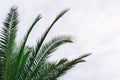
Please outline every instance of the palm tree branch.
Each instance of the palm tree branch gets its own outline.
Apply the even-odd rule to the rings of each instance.
[[[65,58],[64,58],[60,60],[47,68],[43,69],[42,67],[42,72],[41,71],[41,70],[38,71],[41,72],[41,73],[39,73],[39,77],[38,80],[44,80],[43,77],[44,79],[47,74],[48,75],[49,72],[56,68],[56,66],[59,66],[67,62],[68,60]],[[49,77],[46,77],[46,79],[47,78]],[[53,63],[53,62],[52,61],[52,63]]]
[[[22,57],[26,43],[31,31],[32,31],[33,28],[36,24],[41,18],[41,16],[39,14],[35,19],[31,26],[28,30],[25,36],[24,37],[24,38],[20,46],[20,47],[17,58],[18,58],[17,62],[18,60],[17,64],[18,64],[17,72],[18,74],[20,69],[20,65]],[[16,79],[21,75],[19,74],[16,76]]]
[[[47,29],[43,35],[42,34],[41,38],[37,44],[33,53],[34,56],[31,56],[30,60],[31,59],[32,59],[29,65],[30,67],[29,68],[29,72],[32,65],[33,65],[35,60],[34,60],[36,56],[39,51],[39,50],[41,47],[43,43],[49,32],[53,26],[65,13],[69,11],[69,9],[66,9],[64,10],[59,14],[58,15],[52,23]]]
[[[9,75],[10,75],[8,71],[9,70],[10,62],[9,62],[11,58],[11,56],[9,55],[11,55],[14,48],[15,43],[15,39],[16,35],[17,27],[16,27],[18,23],[18,21],[17,16],[18,18],[17,8],[16,7],[12,7],[10,10],[10,12],[9,12],[7,17],[4,23],[3,22],[4,26],[2,29],[0,41],[1,44],[0,45],[1,50],[0,48],[0,55],[1,53],[0,57],[2,57],[4,58],[0,58],[1,59],[3,60],[1,61],[0,59],[0,63],[2,63],[2,66],[0,66],[4,68],[0,69],[0,75],[1,73],[2,75],[0,77],[0,78],[4,80],[9,79]],[[5,70],[3,71],[1,70]],[[4,77],[3,75],[4,73]],[[2,73],[1,72],[2,71]]]
[[[36,68],[35,66],[33,73],[32,71],[31,75],[30,79],[31,78],[38,73],[35,72],[39,70],[38,69],[42,68],[41,67],[41,65],[43,65],[45,60],[46,60],[48,56],[52,53],[60,46],[66,43],[72,43],[71,37],[69,36],[59,36],[55,37],[50,41],[42,46],[41,51],[40,49],[39,53],[36,58],[37,63],[37,67],[35,63]],[[33,64],[33,66],[34,66],[34,65]]]
[[[91,54],[87,54],[83,55],[77,58],[70,61],[68,61],[62,64],[58,65],[55,65],[57,66],[53,69],[50,70],[52,71],[50,71],[45,75],[44,76],[42,79],[43,80],[50,79],[51,80],[55,80],[64,74],[73,67],[77,64],[83,62],[85,62],[84,58],[90,55]],[[39,80],[40,80],[40,79],[39,78]]]

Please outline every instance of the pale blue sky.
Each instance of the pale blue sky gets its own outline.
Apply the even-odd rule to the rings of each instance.
[[[71,9],[66,15],[57,22],[51,31],[48,38],[49,39],[54,36],[58,34],[69,34],[73,36],[74,38],[74,44],[69,44],[62,47],[57,51],[53,54],[56,54],[52,56],[50,60],[57,60],[62,57],[67,57],[71,59],[85,53],[94,53],[89,57],[87,58],[87,62],[85,63],[79,64],[74,68],[68,72],[65,76],[61,77],[62,79],[63,80],[120,80],[120,1],[118,0],[1,0],[0,3],[0,26],[2,26],[2,22],[4,21],[5,17],[11,6],[16,5],[18,6],[20,20],[19,29],[17,40],[18,42],[21,39],[35,17],[36,15],[40,13],[43,17],[39,24],[34,28],[32,34],[31,34],[29,39],[28,44],[33,45],[38,38],[41,34],[49,25],[58,13],[62,10],[66,8],[70,7]]]

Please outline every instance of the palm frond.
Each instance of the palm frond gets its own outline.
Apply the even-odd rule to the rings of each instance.
[[[49,72],[53,71],[56,67],[62,65],[68,61],[66,58],[62,58],[64,59],[58,60],[60,61],[53,64],[53,61],[50,66],[47,66],[47,68],[43,68],[39,70],[38,76],[38,80],[47,80],[45,79],[51,80],[49,78],[54,75],[50,73]],[[49,73],[49,74],[48,75],[48,73]],[[54,72],[54,74],[55,74],[55,73]],[[40,74],[40,75],[39,76],[39,74]],[[49,75],[50,74],[52,75]],[[46,76],[47,75],[49,76]]]
[[[64,9],[63,11],[59,13],[59,14],[52,23],[46,30],[42,36],[41,37],[37,44],[36,48],[35,52],[36,50],[35,54],[36,52],[36,55],[42,45],[49,32],[53,26],[65,13],[69,11],[69,9]]]
[[[20,75],[20,69],[21,65],[20,67],[21,64],[20,64],[22,60],[22,56],[24,53],[23,54],[25,46],[30,33],[35,25],[41,18],[41,16],[39,14],[35,19],[31,26],[24,37],[24,38],[20,46],[20,47],[17,58],[18,60],[17,59],[18,62],[17,63],[18,67],[16,72],[19,74],[16,76],[16,80]]]
[[[41,80],[46,80],[49,79],[49,80],[55,80],[66,73],[69,70],[77,64],[82,62],[85,62],[84,58],[90,55],[90,54],[85,54],[75,59],[71,60],[71,61],[68,61],[64,63],[63,64],[57,65],[54,67],[54,69],[51,69],[51,71],[47,72],[46,76],[44,75],[44,77]],[[40,79],[39,80],[40,80]]]
[[[2,30],[0,38],[0,66],[1,64],[0,69],[0,78],[1,80],[4,79],[4,80],[9,79],[9,77],[11,74],[10,75],[8,71],[10,67],[9,68],[10,64],[10,61],[9,63],[11,56],[11,55],[15,46],[15,40],[17,28],[18,21],[19,23],[17,16],[18,18],[17,8],[16,7],[12,7],[10,10],[10,12],[8,14],[7,19],[6,17],[4,24],[3,22],[4,26],[2,29]]]
[[[39,70],[41,68],[41,64],[42,66],[45,62],[45,61],[51,53],[52,53],[60,46],[66,43],[72,43],[71,37],[69,36],[56,36],[58,37],[54,37],[52,40],[45,44],[43,44],[38,54],[34,60],[37,61],[33,63],[36,63],[32,65],[33,69],[32,68],[33,72],[32,71],[30,77],[31,75],[30,79],[31,78],[37,74],[37,72],[39,72],[38,68]]]
[[[92,54],[85,54],[75,59],[73,59],[73,60],[66,63],[61,66],[58,66],[57,71],[58,69],[58,75],[57,73],[56,78],[55,76],[53,80],[63,75],[69,70],[75,66],[77,64],[82,62],[86,62],[86,60],[84,60],[84,58],[90,56]],[[59,70],[60,70],[60,71],[59,72]]]
[[[41,62],[47,59],[49,55],[55,51],[56,51],[57,48],[64,44],[68,43],[72,43],[73,42],[70,36],[64,36],[66,35],[62,36],[57,36],[53,38],[52,37],[52,41],[51,39],[48,43],[43,44],[43,46],[41,48],[37,57],[37,61],[41,61]]]
[[[48,34],[53,26],[65,13],[69,11],[69,9],[66,9],[64,10],[59,14],[58,15],[52,23],[46,30],[39,40],[37,41],[37,45],[36,45],[32,47],[26,45],[26,43],[31,32],[33,28],[41,18],[41,16],[39,15],[37,16],[28,30],[23,39],[21,42],[22,43],[18,46],[15,41],[16,37],[17,28],[18,20],[18,16],[17,9],[16,7],[12,7],[9,12],[8,15],[3,24],[4,26],[1,31],[0,36],[0,80],[55,80],[64,74],[74,66],[79,63],[84,62],[85,62],[84,58],[85,58],[91,54],[86,54],[74,59],[70,61],[68,59],[64,58],[58,61],[54,62],[49,62],[48,60],[49,56],[61,46],[64,44],[73,42],[71,37],[67,35],[57,36],[53,37],[50,41],[46,42],[45,41],[46,38]]]
[[[30,61],[29,68],[28,72],[29,72],[32,65],[34,65],[35,58],[37,54],[39,51],[39,50],[41,47],[44,41],[47,36],[47,35],[53,26],[65,13],[69,11],[69,9],[66,9],[64,10],[58,15],[50,26],[49,28],[48,26],[48,28],[45,32],[41,37],[36,46],[34,52],[33,52],[31,57],[29,61]]]

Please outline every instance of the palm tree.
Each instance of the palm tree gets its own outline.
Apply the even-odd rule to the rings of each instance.
[[[21,45],[17,45],[16,41],[15,43],[17,28],[18,22],[19,24],[18,17],[17,9],[16,7],[12,7],[6,18],[4,24],[3,22],[4,27],[2,27],[0,35],[0,80],[55,80],[64,74],[75,65],[82,62],[85,62],[84,58],[90,55],[91,54],[85,54],[76,58],[72,60],[71,61],[65,58],[62,59],[56,62],[50,62],[47,60],[50,54],[52,54],[57,48],[66,43],[71,43],[73,42],[70,36],[63,35],[52,38],[49,42],[45,43],[44,41],[53,25],[67,12],[68,12],[69,9],[66,9],[61,12],[55,19],[53,22],[46,30],[39,40],[38,40],[36,45],[32,47],[26,45],[27,40],[31,31],[36,24],[41,18],[41,16],[39,15],[37,16],[28,30],[20,44]]]

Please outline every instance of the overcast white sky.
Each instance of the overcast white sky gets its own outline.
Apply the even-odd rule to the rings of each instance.
[[[20,20],[19,29],[17,40],[18,42],[22,38],[24,34],[37,14],[41,13],[43,17],[39,24],[34,28],[32,34],[31,34],[29,39],[28,44],[33,45],[38,38],[41,34],[49,25],[58,13],[62,10],[66,8],[70,7],[71,9],[65,16],[58,21],[52,29],[49,35],[48,39],[49,39],[54,36],[60,34],[69,34],[73,36],[74,38],[74,44],[70,44],[66,45],[59,49],[51,59],[54,60],[58,59],[62,57],[67,57],[71,59],[85,53],[92,52],[93,54],[87,58],[87,62],[85,63],[79,64],[74,68],[68,72],[65,76],[62,77],[62,80],[120,80],[120,1],[118,0],[0,0],[0,26],[2,26],[2,22],[4,21],[5,17],[11,6],[16,5],[19,7]]]

